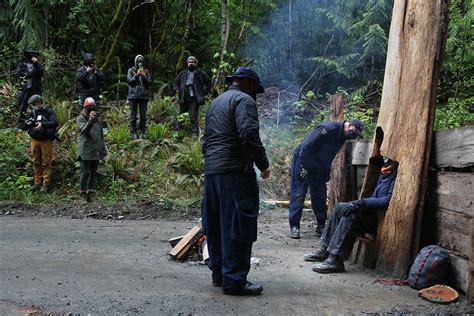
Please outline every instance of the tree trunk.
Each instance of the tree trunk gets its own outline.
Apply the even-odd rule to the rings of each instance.
[[[373,156],[378,155],[378,145],[380,145],[380,153],[399,162],[398,174],[389,208],[382,217],[379,223],[376,246],[376,268],[381,271],[399,275],[403,274],[413,254],[418,251],[420,216],[426,185],[426,179],[435,109],[435,103],[438,75],[445,40],[447,23],[447,0],[427,0],[419,1],[395,0],[392,17],[381,106],[377,124],[380,129],[376,135],[383,134],[383,143],[378,136],[374,141]],[[363,194],[367,195],[370,178],[370,167],[364,182]]]
[[[216,76],[216,80],[213,89],[214,93],[218,94],[222,89],[224,83],[225,77],[225,72],[223,68],[225,56],[227,49],[228,40],[230,31],[230,22],[228,10],[228,5],[227,0],[221,0],[221,34],[220,55],[217,75]]]
[[[181,69],[183,68],[184,62],[184,54],[186,50],[187,38],[188,40],[190,30],[192,25],[192,9],[193,11],[192,4],[193,4],[192,0],[188,0],[185,5],[186,7],[186,19],[184,27],[184,33],[181,41],[180,48],[180,53],[175,69],[176,74],[178,74]]]
[[[332,164],[330,178],[328,194],[329,203],[329,209],[330,213],[334,208],[338,202],[346,201],[347,199],[346,182],[347,184],[345,173],[345,143],[336,156]],[[330,119],[332,121],[344,121],[344,115],[343,111],[344,101],[342,94],[335,94],[330,97],[331,114]]]
[[[102,70],[106,70],[109,66],[112,58],[115,54],[116,48],[117,50],[118,43],[123,31],[124,27],[125,26],[128,19],[128,17],[131,11],[131,6],[132,0],[128,0],[127,8],[126,9],[125,14],[122,18],[121,23],[114,37],[114,39],[110,49],[106,57],[104,62],[101,66]]]

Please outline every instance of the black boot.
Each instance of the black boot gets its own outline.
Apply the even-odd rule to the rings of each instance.
[[[225,289],[223,290],[223,294],[232,295],[247,296],[260,295],[263,290],[263,289],[262,285],[258,284],[253,284],[247,281],[245,285],[242,289],[236,290]]]
[[[314,253],[309,253],[304,255],[304,260],[307,261],[315,261],[319,262],[323,261],[327,259],[329,255],[329,252],[327,251],[327,247],[323,246],[322,245],[321,249]]]
[[[290,238],[295,239],[300,239],[300,229],[298,227],[294,226],[290,228]]]
[[[212,275],[212,282],[213,286],[217,287],[221,287],[222,286],[223,278],[221,273],[219,272],[213,272]]]
[[[321,224],[318,223],[315,231],[315,236],[317,237],[321,237],[325,227],[325,223]]]
[[[328,258],[324,261],[320,263],[313,265],[313,271],[320,273],[336,273],[345,272],[343,260],[335,255],[331,254],[329,254]]]

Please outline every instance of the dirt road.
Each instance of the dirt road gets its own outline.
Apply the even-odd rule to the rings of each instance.
[[[235,297],[222,295],[219,289],[211,286],[210,273],[205,265],[193,262],[179,263],[170,260],[167,255],[170,249],[167,239],[184,233],[196,222],[147,220],[139,221],[126,221],[32,217],[0,216],[0,315],[24,315],[27,307],[46,312],[82,314],[119,313],[156,315],[165,314],[258,314],[262,315],[344,313],[361,314],[383,312],[436,312],[441,313],[474,311],[473,306],[466,306],[465,299],[449,306],[438,306],[419,299],[416,291],[406,287],[380,285],[373,282],[379,277],[371,271],[350,265],[345,266],[349,273],[342,274],[322,275],[312,272],[310,263],[302,261],[302,255],[316,245],[317,239],[308,232],[303,235],[301,240],[288,239],[285,210],[268,210],[262,213],[259,225],[259,240],[255,243],[253,255],[260,264],[253,265],[248,279],[264,284],[264,293],[258,297]]]

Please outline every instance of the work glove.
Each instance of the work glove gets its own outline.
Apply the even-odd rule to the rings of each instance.
[[[297,176],[299,181],[304,182],[306,182],[308,178],[308,170],[301,166],[300,165],[300,170]]]
[[[355,201],[347,203],[343,206],[342,213],[344,217],[348,217],[352,214],[356,212],[359,208],[359,206],[355,203],[353,203],[357,201]]]

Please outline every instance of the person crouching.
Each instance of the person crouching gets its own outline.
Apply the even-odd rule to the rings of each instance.
[[[103,135],[103,128],[102,123],[99,117],[99,112],[96,111],[96,103],[94,99],[90,97],[85,99],[83,107],[80,114],[76,119],[79,135],[77,149],[77,159],[81,162],[80,181],[80,196],[83,201],[92,202],[95,200],[95,186],[97,178],[97,172],[99,164],[99,161],[104,159],[107,153]]]

